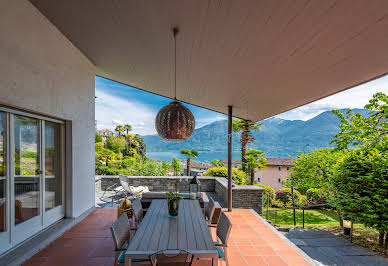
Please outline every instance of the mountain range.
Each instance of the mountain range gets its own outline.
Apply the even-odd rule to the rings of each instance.
[[[275,117],[270,118],[260,122],[262,125],[259,131],[252,131],[252,135],[256,140],[249,144],[248,147],[263,150],[267,157],[277,157],[282,158],[298,156],[298,152],[304,152],[325,147],[330,147],[330,142],[338,131],[339,119],[330,111],[326,111],[306,121],[298,120],[286,120]],[[195,130],[190,138],[182,142],[172,142],[164,140],[157,135],[152,135],[142,136],[147,146],[147,152],[177,152],[183,149],[194,149],[203,153],[225,153],[227,150],[227,120],[220,120],[204,126]],[[240,152],[240,133],[233,133],[233,152]],[[367,115],[369,111],[364,109],[353,109],[353,112]],[[347,109],[342,109],[341,112],[346,112]]]

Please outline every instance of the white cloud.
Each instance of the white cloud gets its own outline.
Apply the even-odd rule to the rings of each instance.
[[[123,98],[113,96],[102,91],[96,88],[96,110],[95,116],[97,120],[97,125],[98,129],[108,128],[113,130],[117,124],[122,124],[121,125],[129,123],[133,129],[133,133],[142,135],[155,134],[156,132],[154,125],[154,121],[156,114],[154,110],[143,104]]]
[[[277,117],[290,120],[294,120],[298,119],[302,120],[306,120],[310,119],[319,114],[325,111],[334,109],[351,108],[363,108],[365,104],[367,104],[374,94],[378,92],[382,92],[388,94],[388,75],[379,79],[357,86],[353,88],[336,94],[311,103],[289,111],[281,114],[277,115]]]
[[[206,117],[202,117],[198,119],[196,119],[196,128],[199,128],[214,122],[216,121],[223,120],[227,119],[226,115],[220,114],[215,114],[217,115]]]

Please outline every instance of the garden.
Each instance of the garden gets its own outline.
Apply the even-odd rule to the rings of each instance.
[[[332,111],[340,120],[339,131],[334,137],[331,143],[333,147],[316,150],[306,153],[300,153],[294,161],[294,165],[291,169],[291,174],[288,180],[284,181],[285,188],[275,191],[269,187],[257,184],[264,188],[263,205],[263,217],[280,227],[300,227],[326,229],[336,234],[342,234],[345,220],[349,220],[353,229],[351,235],[353,242],[387,255],[388,239],[388,96],[382,93],[376,93],[364,108],[371,111],[367,117],[349,110],[345,113],[336,110]]]

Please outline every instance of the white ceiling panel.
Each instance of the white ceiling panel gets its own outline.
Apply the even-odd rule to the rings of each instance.
[[[226,0],[165,0],[161,1],[127,0],[30,0],[34,5],[98,67],[96,74],[143,90],[173,98],[173,61],[174,46],[171,28],[178,25],[180,32],[177,37],[177,98],[182,101],[227,114],[227,105],[233,105],[235,116],[256,121],[269,117],[376,78],[388,73],[388,1],[384,0],[281,0],[250,1]]]

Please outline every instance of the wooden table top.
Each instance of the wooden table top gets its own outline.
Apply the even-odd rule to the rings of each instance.
[[[157,199],[153,200],[130,245],[127,250],[126,254],[152,254],[159,251],[166,250],[185,250],[191,253],[208,253],[213,255],[217,253],[212,237],[199,204],[198,200],[180,200],[179,213],[176,218],[169,218],[167,200],[165,199]]]

